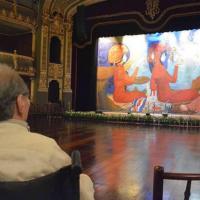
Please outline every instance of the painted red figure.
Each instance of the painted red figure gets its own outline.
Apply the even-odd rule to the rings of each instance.
[[[135,90],[130,92],[126,90],[126,86],[129,85],[133,84],[135,83],[138,71],[138,67],[137,66],[132,76],[129,76],[127,72],[127,70],[131,65],[132,64],[131,61],[123,61],[123,58],[126,53],[127,53],[128,49],[125,45],[119,44],[117,44],[110,48],[108,55],[108,61],[115,66],[114,71],[114,89],[113,98],[116,102],[123,103],[128,103],[133,102],[133,100],[143,97],[146,98],[146,96],[144,92],[139,92],[141,91]]]
[[[175,65],[175,67],[173,75],[170,75],[163,64],[161,62],[161,56],[163,52],[167,50],[168,49],[164,46],[160,44],[155,44],[150,47],[148,54],[148,58],[149,62],[153,63],[152,74],[150,82],[150,85],[152,92],[157,91],[157,97],[159,101],[169,103],[181,103],[188,102],[192,100],[193,100],[199,96],[198,91],[194,89],[172,90],[169,85],[170,83],[174,83],[177,81],[178,71],[178,65]]]
[[[131,92],[127,91],[126,90],[126,86],[134,83],[135,80],[137,75],[138,69],[139,68],[136,68],[132,76],[129,76],[125,70],[123,65],[117,65],[114,71],[114,90],[113,97],[116,102],[127,103],[131,102],[135,99],[142,97],[146,98],[146,97],[145,93],[135,90]]]

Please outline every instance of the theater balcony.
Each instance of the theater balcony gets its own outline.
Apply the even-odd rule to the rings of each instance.
[[[30,77],[34,77],[35,75],[35,70],[33,66],[33,61],[34,61],[32,57],[22,55],[18,55],[15,50],[14,53],[1,52],[0,50],[0,61],[5,64],[12,67],[13,68],[21,74],[21,75]]]

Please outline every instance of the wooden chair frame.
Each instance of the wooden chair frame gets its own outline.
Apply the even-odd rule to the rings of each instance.
[[[178,173],[166,172],[164,171],[164,167],[160,166],[155,166],[154,169],[154,174],[153,191],[153,200],[163,200],[163,189],[164,179],[171,180],[182,180],[187,181],[186,188],[184,194],[184,200],[189,200],[189,199],[191,192],[191,182],[194,181],[199,181],[200,179],[200,174],[184,173]]]

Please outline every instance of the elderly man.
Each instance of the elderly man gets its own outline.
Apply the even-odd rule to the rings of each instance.
[[[9,67],[8,66],[0,65],[0,181],[20,181],[29,180],[52,173],[65,166],[69,165],[71,162],[71,158],[63,151],[61,149],[54,140],[45,136],[35,133],[31,133],[26,122],[30,105],[30,101],[28,96],[29,92],[26,85],[18,73]],[[94,199],[94,192],[92,180],[87,175],[81,174],[80,181],[80,194],[82,200],[90,200]]]

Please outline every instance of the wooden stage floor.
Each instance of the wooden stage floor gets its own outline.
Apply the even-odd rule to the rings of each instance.
[[[42,119],[37,119],[30,121],[31,130],[39,132],[55,139],[58,143],[66,152],[70,152],[75,149],[80,150],[84,169],[84,172],[91,176],[95,184],[95,188],[96,192],[95,197],[96,200],[151,200],[153,188],[153,168],[156,164],[164,166],[166,171],[187,172],[200,173],[200,129],[172,128],[152,127],[121,124],[115,124],[87,122],[68,122],[60,119],[49,121]],[[185,186],[185,182],[166,181],[164,188],[164,200],[182,200]],[[200,183],[196,182],[192,186],[192,194],[190,200],[200,200]]]

